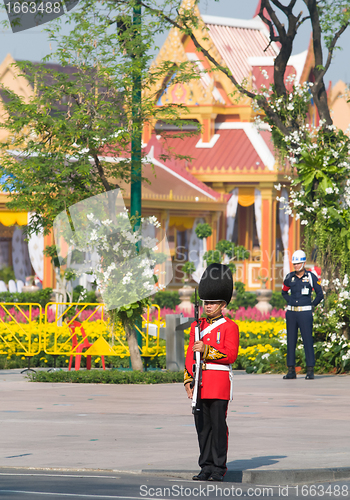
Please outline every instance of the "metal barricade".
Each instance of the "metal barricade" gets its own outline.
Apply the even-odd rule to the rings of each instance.
[[[74,355],[80,350],[79,347],[85,342],[86,338],[93,342],[92,347],[99,338],[104,339],[98,343],[101,351],[101,343],[106,351],[106,344],[109,355],[115,355],[113,348],[106,341],[109,335],[109,331],[108,324],[104,317],[104,304],[88,303],[74,303],[52,302],[46,305],[45,310],[45,333],[42,341],[44,353],[56,356],[63,355],[67,356]],[[79,336],[75,328],[77,322],[83,326],[84,334]],[[100,355],[105,353],[96,352],[96,345],[94,355]],[[87,350],[83,355],[89,355]],[[92,322],[95,316],[96,320]]]
[[[61,355],[68,356],[79,354],[85,356],[91,355],[98,356],[104,355],[126,357],[130,356],[129,349],[125,333],[122,327],[114,329],[110,325],[105,313],[105,305],[96,303],[73,303],[51,302],[46,305],[44,312],[40,304],[32,303],[0,303],[0,354],[23,356],[29,358],[43,351],[47,354],[56,357]],[[159,306],[152,305],[153,311],[149,307],[142,317],[142,330],[139,330],[143,340],[141,356],[151,359],[159,355],[165,355],[165,345],[160,344],[160,328],[164,328],[166,322],[161,319]],[[90,347],[82,353],[80,347],[88,338]],[[84,335],[73,324],[78,321],[83,327]],[[151,320],[151,314],[155,310],[156,314]]]
[[[41,352],[41,346],[42,308],[40,304],[34,303],[0,303],[0,324],[2,327],[0,331],[0,354],[23,356],[29,358]]]
[[[151,307],[156,309],[156,318],[150,321],[151,310],[148,306],[146,314],[142,318],[142,331],[136,327],[136,329],[140,332],[143,339],[144,343],[142,347],[141,356],[148,358],[153,358],[159,355],[165,355],[165,346],[160,346],[160,328],[165,326],[165,321],[161,320],[160,311],[160,307],[153,303]]]

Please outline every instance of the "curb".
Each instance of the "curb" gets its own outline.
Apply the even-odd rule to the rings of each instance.
[[[342,468],[325,468],[303,469],[291,469],[271,470],[261,469],[233,470],[228,470],[225,476],[224,483],[241,483],[271,486],[304,484],[315,482],[329,482],[350,479],[350,467]],[[53,467],[26,467],[0,466],[0,470],[12,470],[56,472],[79,472],[86,473],[90,472],[111,473],[118,473],[136,475],[140,474],[175,478],[187,480],[192,480],[192,476],[198,473],[198,470],[191,471],[185,470],[174,470],[154,469],[132,470],[108,469],[93,468]]]
[[[228,470],[225,476],[224,482],[230,482],[266,485],[289,485],[316,482],[324,482],[350,479],[350,467],[342,468],[325,468],[305,469],[273,470],[256,470],[252,469],[244,470]],[[168,470],[143,469],[141,473],[162,476],[177,477],[183,479],[190,480],[194,474],[198,474],[198,471]]]

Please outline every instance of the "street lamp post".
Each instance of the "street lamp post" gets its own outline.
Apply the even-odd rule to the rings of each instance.
[[[131,148],[131,183],[130,206],[130,214],[137,218],[135,229],[139,227],[141,222],[141,179],[142,175],[141,158],[142,136],[141,103],[141,73],[142,63],[135,52],[132,55],[133,60],[132,71],[132,122]],[[141,35],[141,3],[137,0],[133,10],[133,30],[135,39],[140,39]],[[136,331],[137,341],[140,349],[142,349],[142,337],[140,331],[142,327],[142,317],[136,322]]]

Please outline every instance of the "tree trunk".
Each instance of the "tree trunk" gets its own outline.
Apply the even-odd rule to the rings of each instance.
[[[131,364],[133,370],[143,371],[143,366],[137,340],[136,333],[134,328],[130,326],[125,326],[126,336],[129,348]]]

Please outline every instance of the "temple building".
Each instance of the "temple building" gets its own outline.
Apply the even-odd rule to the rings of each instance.
[[[198,122],[201,126],[201,135],[184,138],[170,137],[178,131],[161,123],[150,123],[145,127],[143,139],[147,150],[151,148],[156,159],[158,150],[169,148],[193,159],[182,164],[192,177],[214,190],[226,203],[226,211],[209,212],[210,203],[203,212],[190,210],[189,202],[181,204],[184,209],[180,216],[171,204],[173,186],[169,184],[167,196],[169,203],[165,210],[168,215],[168,233],[174,240],[174,248],[184,247],[188,254],[199,245],[194,236],[194,229],[197,223],[206,220],[215,231],[207,245],[207,249],[213,249],[218,240],[225,239],[246,247],[250,253],[250,259],[237,263],[236,280],[245,282],[247,291],[261,288],[261,278],[267,278],[266,287],[279,290],[284,276],[290,269],[291,256],[294,250],[300,247],[300,223],[285,213],[277,197],[288,198],[288,189],[276,190],[286,181],[283,166],[276,161],[269,128],[255,125],[256,114],[250,98],[239,95],[233,83],[221,71],[214,71],[211,64],[202,52],[197,51],[191,38],[174,27],[170,32],[155,61],[155,66],[169,60],[174,62],[173,73],[158,88],[163,89],[157,96],[157,107],[170,103],[184,104],[188,111],[182,118]],[[201,44],[223,66],[228,68],[237,81],[256,91],[272,83],[274,59],[279,51],[278,45],[270,40],[269,33],[265,25],[256,14],[252,20],[244,20],[201,15],[197,6],[192,5],[200,21],[199,27],[194,34]],[[285,77],[295,75],[296,84],[312,80],[313,51],[310,43],[308,50],[289,59]],[[191,60],[196,66],[200,78],[187,83],[171,84],[177,66]],[[179,260],[174,249],[174,263]],[[316,118],[311,111],[310,122]],[[157,94],[157,87],[151,90]],[[167,138],[162,137],[165,130]]]

